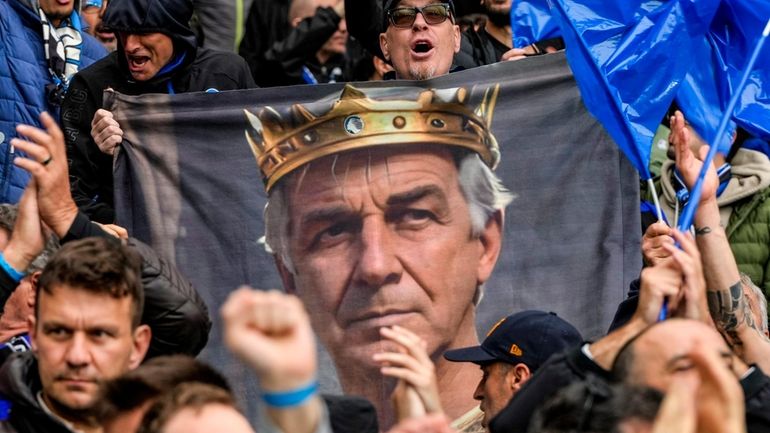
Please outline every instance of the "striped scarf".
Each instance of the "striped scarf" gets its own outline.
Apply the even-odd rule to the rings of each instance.
[[[78,14],[73,12],[69,19],[64,19],[58,28],[54,27],[49,21],[43,10],[38,8],[41,20],[46,58],[54,86],[49,89],[49,100],[60,103],[72,77],[79,70],[82,41],[80,18]]]

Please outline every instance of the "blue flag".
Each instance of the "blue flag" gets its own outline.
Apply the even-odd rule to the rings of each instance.
[[[604,0],[552,0],[552,13],[559,23],[567,48],[567,56],[588,109],[604,126],[644,179],[650,179],[648,165],[651,146],[655,131],[673,99],[679,86],[693,62],[693,52],[707,31],[720,0],[634,0],[611,2]]]
[[[700,136],[710,144],[717,143],[718,151],[724,155],[728,155],[731,145],[731,139],[736,128],[735,122],[730,122],[725,135],[717,142],[715,135],[725,109],[730,97],[730,89],[725,66],[718,52],[714,50],[709,36],[702,40],[693,54],[695,60],[692,64],[697,67],[691,67],[682,84],[676,96],[676,100],[687,121]]]
[[[539,41],[556,37],[561,36],[561,32],[556,21],[551,14],[550,7],[548,0],[515,0],[512,5],[511,10],[511,22],[513,37],[513,44],[515,48],[523,48]]]
[[[770,16],[770,3],[766,0],[724,0],[711,26],[710,39],[717,54],[722,61],[731,93],[737,88],[740,78],[759,37],[762,33]],[[733,120],[752,135],[765,139],[770,139],[770,45],[766,44],[758,58],[757,63],[749,76],[749,80],[733,114]]]
[[[770,3],[763,0],[723,0],[713,21],[708,35],[695,54],[696,59],[676,98],[688,121],[700,135],[710,143],[716,143],[720,152],[726,155],[729,151],[736,123],[755,137],[770,139],[770,47],[764,48],[751,74],[747,85],[732,116],[732,121],[724,136],[717,140],[715,136],[717,128],[730,97],[736,90],[741,74],[770,14]]]

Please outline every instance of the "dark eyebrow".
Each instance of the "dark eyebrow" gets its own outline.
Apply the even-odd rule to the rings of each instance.
[[[332,220],[336,220],[351,214],[351,211],[347,208],[343,206],[336,206],[334,207],[324,208],[311,211],[302,217],[300,227],[302,227],[320,222],[324,222]]]
[[[387,201],[387,206],[402,206],[410,204],[420,200],[424,198],[432,196],[441,201],[446,203],[446,195],[437,185],[423,185],[415,188],[411,190],[396,194],[390,196]]]

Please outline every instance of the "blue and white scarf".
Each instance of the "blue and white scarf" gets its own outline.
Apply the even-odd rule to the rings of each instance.
[[[80,18],[76,12],[71,13],[70,18],[63,20],[58,28],[51,23],[42,9],[38,8],[39,15],[41,20],[46,58],[54,85],[49,89],[49,101],[60,103],[73,75],[78,72],[81,61],[82,36]]]

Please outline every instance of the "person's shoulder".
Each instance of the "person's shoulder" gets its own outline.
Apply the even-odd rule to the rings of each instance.
[[[98,80],[102,77],[111,76],[120,72],[120,69],[118,65],[118,52],[114,51],[97,60],[88,66],[79,70],[77,74],[88,81],[91,80]]]
[[[245,65],[245,60],[239,55],[233,52],[204,48],[198,48],[195,63],[204,63],[213,67],[222,68],[226,68],[235,64],[239,65],[243,63]]]
[[[81,64],[86,67],[107,56],[109,53],[105,47],[94,37],[87,33],[83,32],[83,41],[81,53]]]

